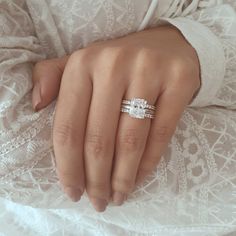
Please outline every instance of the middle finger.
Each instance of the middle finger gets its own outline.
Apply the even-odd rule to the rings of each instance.
[[[85,153],[86,185],[86,190],[91,201],[97,211],[104,211],[109,201],[110,195],[110,179],[114,148],[115,139],[119,115],[120,102],[121,100],[124,88],[117,83],[120,80],[111,75],[104,75],[104,78],[101,78],[99,73],[94,80],[93,89],[94,87],[90,108],[87,124],[85,141],[84,146]],[[120,73],[114,73],[118,75]]]
[[[117,136],[113,175],[112,178],[113,198],[113,202],[120,206],[127,197],[127,194],[133,190],[134,185],[139,163],[143,154],[150,127],[150,118],[139,119],[131,117],[126,113],[122,113],[119,123],[119,126]],[[149,104],[154,104],[156,99],[156,89],[148,85],[144,84],[144,83],[141,79],[134,84],[136,85],[131,85],[126,94],[124,99],[134,98],[138,97],[147,100]]]

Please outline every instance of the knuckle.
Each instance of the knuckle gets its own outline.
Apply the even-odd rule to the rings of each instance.
[[[101,58],[103,58],[107,60],[109,57],[109,60],[114,57],[115,53],[115,50],[113,48],[109,47],[104,47],[101,51],[101,55],[100,53]]]
[[[90,180],[88,180],[86,184],[86,187],[90,193],[91,191],[95,192],[104,193],[108,191],[109,187],[107,183],[103,182],[94,181]]]
[[[138,130],[132,129],[128,129],[124,131],[120,134],[120,135],[118,139],[118,146],[120,149],[121,150],[127,153],[131,153],[136,152],[140,149],[141,143],[141,138],[137,131]]]
[[[200,81],[199,68],[194,64],[192,60],[187,58],[183,59],[184,58],[174,58],[171,64],[172,66],[172,78],[170,86],[172,88],[179,92],[183,90],[183,87],[187,89],[190,91],[195,90],[200,87]]]
[[[103,47],[102,53],[102,57],[107,58],[105,59],[109,58],[109,61],[111,57],[112,59],[113,60],[120,59],[124,59],[122,58],[126,55],[125,48],[123,47],[115,47],[117,48],[111,47],[105,47],[104,49]]]
[[[178,57],[173,57],[171,61],[170,62],[172,70],[172,73],[176,79],[180,80],[184,80],[189,77],[190,71],[190,66],[185,59]]]
[[[156,128],[152,131],[152,136],[151,141],[160,143],[168,143],[170,138],[171,138],[172,132],[173,134],[173,129],[169,127],[165,126],[161,126]]]
[[[121,48],[113,49],[115,48],[111,48],[107,47],[109,48],[104,48],[101,52],[99,56],[99,61],[96,66],[96,71],[100,72],[100,74],[102,70],[104,80],[107,81],[114,82],[114,77],[118,78],[120,73],[120,66],[125,60],[125,53],[122,51],[125,51]]]
[[[184,80],[185,82],[192,81],[189,78],[189,76],[193,75],[196,70],[195,69],[196,66],[194,64],[191,59],[185,58],[184,58],[177,57],[173,58],[171,65],[172,63],[173,72],[176,76],[175,77],[182,81]]]
[[[144,62],[151,61],[151,57],[152,59],[154,55],[153,52],[149,49],[142,49],[139,51],[139,55],[138,55],[141,60],[142,61]]]
[[[59,169],[59,168],[57,168],[58,170],[57,171],[59,175],[61,180],[64,181],[73,180],[75,176],[75,175],[71,170],[70,172],[67,168],[66,170],[62,168]]]
[[[81,63],[82,64],[89,62],[91,53],[90,54],[91,50],[92,49],[85,48],[81,49],[72,53],[68,62],[68,63],[72,64],[76,64],[77,65]]]
[[[149,78],[150,76],[150,71],[152,71],[156,73],[159,73],[160,68],[156,65],[161,64],[157,61],[161,61],[160,60],[156,52],[154,52],[149,49],[141,49],[138,53],[137,57],[136,58],[136,71],[140,73],[141,77]]]
[[[148,157],[148,160],[147,160],[140,165],[139,168],[139,172],[141,172],[145,174],[145,173],[147,174],[152,172],[157,166],[161,158],[161,154],[160,153],[157,155],[152,155]]]
[[[105,61],[109,63],[109,65],[110,65],[114,66],[110,68],[116,68],[115,66],[119,65],[120,64],[125,61],[126,56],[127,58],[127,53],[123,47],[111,48],[108,47],[103,49],[101,55],[101,61],[103,62]]]
[[[151,167],[154,166],[149,163],[144,166],[140,166],[138,172],[139,175],[147,175],[151,172],[153,168]]]
[[[54,126],[53,134],[54,140],[58,145],[63,145],[61,146],[68,145],[78,145],[78,135],[79,137],[77,130],[76,132],[76,127],[74,127],[71,123],[67,122],[63,122],[65,123],[60,123]]]
[[[87,133],[85,143],[85,155],[89,156],[93,156],[97,158],[106,156],[107,150],[107,146],[109,145],[106,145],[105,141],[101,132],[94,131],[90,131],[88,132]]]
[[[149,48],[147,49],[142,49],[141,52],[141,58],[143,62],[143,64],[150,65],[155,68],[156,68],[158,64],[162,63],[162,57],[161,53],[156,51]]]
[[[78,174],[76,174],[68,170],[65,170],[61,169],[57,171],[59,179],[62,184],[62,185],[67,186],[74,186],[78,185]]]
[[[186,66],[186,62],[183,58],[175,56],[173,59],[172,64],[175,66],[176,70],[181,71],[179,72],[185,71],[189,68]]]
[[[112,185],[114,190],[115,192],[115,190],[124,192],[128,193],[131,192],[134,186],[134,180],[133,180],[126,178],[114,178],[112,181]]]

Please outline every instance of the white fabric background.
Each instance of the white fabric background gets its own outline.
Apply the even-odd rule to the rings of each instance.
[[[135,0],[73,0],[69,1],[49,0],[0,0],[0,177],[0,235],[121,235],[221,235],[236,231],[236,198],[236,174],[236,45],[236,0],[217,1],[162,0],[156,5],[146,27],[153,27],[169,22],[179,28],[183,34],[196,50],[200,60],[202,85],[196,97],[185,111],[166,152],[157,168],[142,186],[138,187],[123,206],[118,207],[110,205],[104,213],[96,213],[85,195],[78,204],[70,202],[60,189],[55,171],[51,136],[52,120],[55,103],[38,113],[34,113],[31,106],[31,71],[34,62],[47,58],[61,56],[83,47],[94,41],[115,38],[138,30],[147,14],[151,1]]]

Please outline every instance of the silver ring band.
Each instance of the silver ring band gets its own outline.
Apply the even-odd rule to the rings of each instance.
[[[141,119],[148,118],[152,119],[155,117],[155,113],[156,107],[152,105],[149,105],[145,99],[137,98],[133,98],[130,100],[125,100],[127,99],[122,100],[121,109],[121,110],[119,111],[128,113],[131,117]]]
[[[152,105],[146,104],[146,108],[153,110],[157,109],[156,108],[156,107]],[[122,100],[122,104],[125,104],[130,105],[131,104],[131,100]],[[143,99],[142,99],[142,100],[146,101]]]

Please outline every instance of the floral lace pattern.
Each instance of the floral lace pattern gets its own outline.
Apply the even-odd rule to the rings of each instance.
[[[0,235],[16,235],[12,232],[21,232],[21,236],[28,230],[27,235],[163,235],[221,235],[236,231],[236,174],[236,65],[236,2],[232,0],[219,1],[215,0],[176,0],[159,0],[159,5],[150,21],[150,26],[158,25],[158,17],[184,17],[197,21],[206,26],[217,36],[224,50],[225,74],[220,88],[208,107],[188,107],[183,114],[169,145],[158,166],[142,185],[138,186],[123,206],[117,207],[111,204],[104,213],[96,213],[90,204],[85,193],[79,203],[71,203],[60,189],[55,170],[51,133],[55,102],[38,113],[34,113],[31,106],[31,73],[33,64],[37,61],[63,55],[85,46],[94,41],[119,37],[136,31],[145,16],[151,0],[74,0],[68,1],[50,0],[0,0],[0,167],[0,207],[5,210],[0,216],[1,227]],[[14,219],[12,229],[4,227],[11,221],[10,216]],[[12,202],[20,203],[29,206],[21,206]],[[30,206],[48,209],[37,209],[28,207]]]

